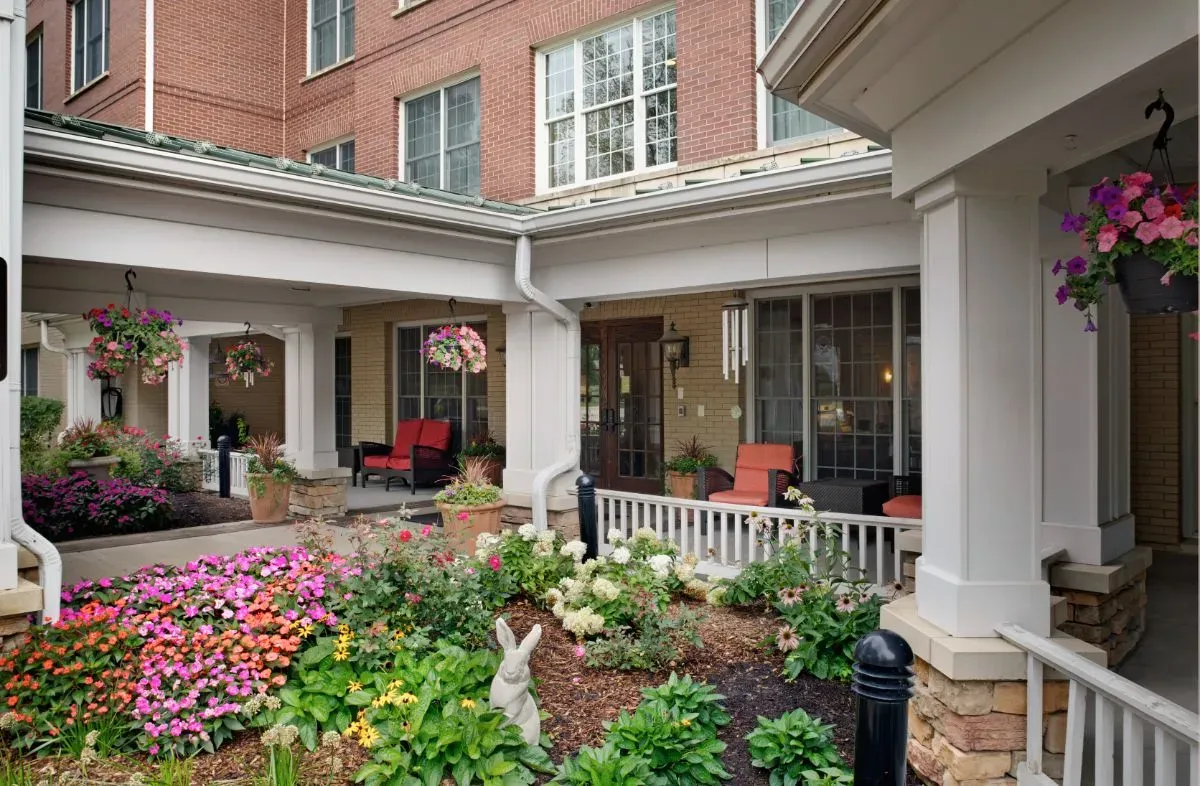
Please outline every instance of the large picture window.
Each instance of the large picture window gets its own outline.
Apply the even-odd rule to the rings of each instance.
[[[26,43],[26,80],[25,84],[26,108],[42,109],[43,100],[42,79],[43,39],[40,31]]]
[[[568,186],[675,162],[677,155],[675,9],[666,9],[640,17],[540,54],[542,93],[540,104],[543,183],[549,188]]]
[[[462,194],[479,195],[481,186],[480,132],[480,81],[477,77],[404,102],[404,177],[409,182]]]
[[[421,347],[427,335],[441,324],[397,327],[396,352],[396,420],[423,418],[450,421],[453,425],[455,447],[461,446],[465,441],[488,431],[487,374],[444,370],[431,366],[422,358]],[[486,322],[469,323],[486,342]]]
[[[79,91],[104,75],[109,66],[109,0],[77,0],[72,6],[71,19],[73,40],[72,91]]]
[[[805,479],[837,477],[872,479],[920,472],[920,359],[919,290],[915,287],[894,286],[854,291],[816,291],[757,299],[754,304],[754,437],[757,441],[792,445],[801,459]]]

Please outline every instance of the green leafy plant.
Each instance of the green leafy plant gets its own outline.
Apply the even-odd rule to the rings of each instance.
[[[577,562],[576,555],[581,560],[586,547],[577,540],[569,546],[561,535],[552,530],[537,531],[530,524],[516,535],[506,532],[501,535],[483,533],[476,540],[475,558],[479,565],[480,573],[495,582],[498,589],[508,595],[520,592],[535,600],[543,600],[550,589],[555,587],[565,578],[573,576]],[[499,557],[500,570],[490,570],[492,555]]]
[[[33,775],[28,765],[24,762],[7,758],[0,762],[0,786],[34,786]]]
[[[661,671],[682,659],[685,649],[703,647],[703,642],[698,632],[703,616],[690,609],[681,606],[673,614],[668,612],[640,614],[635,626],[623,626],[605,632],[605,636],[589,642],[586,647],[588,665],[621,670]]]
[[[712,786],[732,777],[722,766],[719,758],[727,746],[716,738],[715,734],[696,722],[697,714],[684,712],[678,706],[667,709],[642,705],[633,713],[622,712],[614,722],[607,723],[607,743],[622,754],[644,759],[648,762],[652,775],[647,781],[648,786]]]
[[[753,766],[770,770],[770,786],[794,786],[798,784],[835,783],[852,783],[853,779],[845,763],[833,743],[832,724],[823,724],[820,719],[809,716],[805,710],[799,708],[774,719],[758,718],[756,728],[746,736]]]
[[[49,468],[52,438],[60,423],[64,409],[63,402],[50,398],[34,396],[22,396],[20,406],[20,435],[21,469],[22,473],[45,473]]]
[[[574,757],[565,758],[557,776],[551,783],[573,786],[643,786],[653,780],[654,776],[647,761],[642,758],[622,753],[608,745],[597,748],[583,746]]]
[[[193,757],[178,757],[174,754],[170,754],[159,766],[158,771],[148,780],[148,786],[192,786],[194,761]]]
[[[790,680],[807,671],[819,679],[849,680],[852,673],[854,646],[863,635],[878,628],[882,599],[869,593],[863,585],[822,582],[807,588],[796,588],[800,597],[794,602],[777,601],[775,606],[785,622],[776,635],[776,646],[786,654],[784,669]]]
[[[459,462],[458,472],[450,478],[448,483],[435,495],[434,499],[454,508],[461,508],[495,504],[501,500],[502,490],[490,482],[488,474],[489,466],[484,462],[464,459]]]
[[[722,703],[726,697],[716,692],[715,688],[707,683],[694,681],[690,675],[679,676],[673,671],[667,682],[655,687],[642,689],[643,705],[655,710],[664,712],[673,707],[695,715],[695,724],[713,733],[730,722],[731,716],[726,712]]]
[[[472,438],[459,452],[459,458],[479,458],[501,460],[505,457],[505,447],[499,443],[491,432],[484,431]]]
[[[101,424],[89,419],[77,421],[63,432],[59,445],[59,460],[64,470],[66,462],[76,460],[84,460],[111,455],[112,447],[112,433]]]
[[[677,443],[676,452],[664,465],[666,470],[682,474],[693,474],[702,469],[717,467],[718,460],[709,447],[699,442],[698,438],[694,436],[688,440],[682,440]]]
[[[295,726],[273,726],[262,735],[261,742],[268,749],[263,773],[254,778],[254,786],[297,786],[300,782],[300,762],[293,748],[299,733]]]
[[[270,433],[249,438],[246,443],[250,453],[247,475],[247,483],[251,490],[260,497],[266,494],[266,477],[280,484],[292,483],[297,477],[296,469],[293,464],[285,459],[282,443],[276,434]]]

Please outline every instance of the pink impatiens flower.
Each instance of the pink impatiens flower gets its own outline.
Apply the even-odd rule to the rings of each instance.
[[[1135,237],[1144,244],[1151,243],[1160,238],[1160,232],[1159,225],[1150,221],[1146,221],[1139,225],[1135,231]],[[1105,251],[1110,250],[1103,248],[1102,243],[1100,251]]]
[[[1156,197],[1150,197],[1143,202],[1142,211],[1147,219],[1152,220],[1158,218],[1163,214],[1165,207],[1162,201]]]
[[[1108,224],[1098,230],[1096,237],[1099,251],[1104,252],[1110,251],[1115,245],[1119,238],[1119,234],[1115,225]],[[1146,224],[1141,225],[1146,227]]]
[[[576,658],[583,659],[586,655],[586,650],[585,646],[581,644],[577,644],[573,651]]]

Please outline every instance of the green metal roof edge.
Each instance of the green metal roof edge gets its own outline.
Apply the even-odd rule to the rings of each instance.
[[[318,164],[298,162],[284,157],[274,157],[189,139],[30,108],[25,110],[26,125],[41,124],[95,138],[150,147],[171,152],[194,155],[230,163],[319,179],[373,190],[377,190],[468,207],[475,207],[512,215],[526,215],[544,212],[540,209],[425,187],[403,181],[345,172]]]

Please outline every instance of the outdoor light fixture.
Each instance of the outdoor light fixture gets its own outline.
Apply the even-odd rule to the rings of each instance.
[[[502,343],[496,347],[494,351],[498,354],[501,362],[504,363],[506,356],[506,344]]]
[[[123,412],[123,394],[121,388],[113,386],[110,380],[106,379],[104,383],[104,388],[101,393],[101,412],[102,420],[107,421],[122,417]]]
[[[748,302],[739,291],[733,299],[723,304],[722,309],[722,369],[725,380],[729,380],[731,370],[736,384],[740,381],[740,368],[748,362]]]
[[[893,371],[889,368],[885,368],[883,375],[884,382],[890,384],[893,379]]]
[[[662,348],[663,358],[669,366],[671,371],[672,388],[677,387],[676,378],[677,368],[689,366],[689,339],[677,332],[674,321],[657,341]]]

